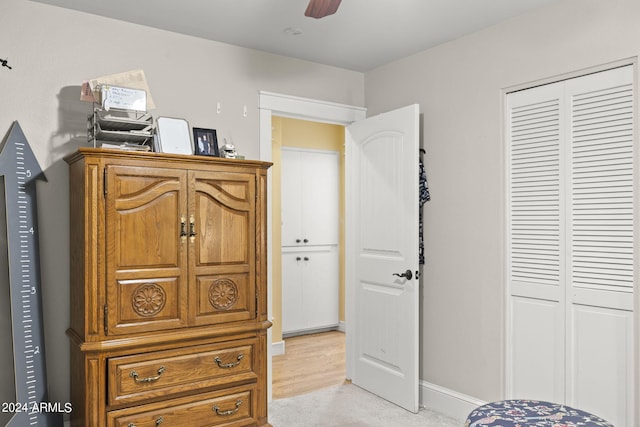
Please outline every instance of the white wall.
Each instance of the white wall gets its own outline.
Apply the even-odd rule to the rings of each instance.
[[[7,58],[13,69],[0,68],[0,139],[4,138],[14,119],[19,122],[49,181],[38,184],[38,199],[47,363],[51,401],[69,401],[69,362],[68,341],[65,332],[69,325],[68,172],[63,157],[86,143],[86,118],[92,105],[79,101],[80,85],[83,80],[140,68],[144,70],[157,108],[152,111],[153,115],[186,118],[192,126],[214,128],[231,135],[239,153],[250,159],[259,159],[258,91],[263,90],[360,106],[364,103],[364,78],[363,74],[185,36],[23,0],[1,0],[0,5],[0,58]],[[1,380],[0,401],[10,401],[12,384],[10,353],[0,350]],[[6,239],[4,231],[0,231],[0,296],[8,297],[6,284]],[[3,303],[0,318],[0,349],[6,349],[10,342],[7,311]],[[248,118],[241,117],[244,104],[248,109]],[[222,106],[221,115],[215,113],[218,100]],[[4,211],[4,198],[1,199],[0,212]],[[2,219],[0,230],[6,225]]]
[[[412,103],[419,103],[423,114],[425,159],[432,199],[425,207],[426,266],[424,271],[422,355],[421,378],[429,383],[486,401],[504,398],[504,350],[503,346],[505,270],[504,263],[505,239],[504,160],[502,134],[502,89],[636,56],[640,53],[640,2],[636,0],[564,0],[532,13],[379,68],[365,74],[366,107],[371,115]]]

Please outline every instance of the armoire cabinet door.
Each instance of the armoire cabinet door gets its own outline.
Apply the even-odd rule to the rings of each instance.
[[[180,235],[185,232],[187,209],[187,174],[183,170],[110,165],[106,167],[106,192],[105,219],[107,304],[105,308],[109,334],[144,332],[181,327],[187,323],[187,305],[186,238]]]
[[[190,188],[190,211],[189,250],[190,282],[193,286],[190,292],[192,323],[198,325],[254,319],[256,314],[255,263],[255,213],[256,184],[254,175],[245,173],[201,172],[194,171],[189,174]]]

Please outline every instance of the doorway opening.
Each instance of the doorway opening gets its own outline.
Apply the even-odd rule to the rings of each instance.
[[[273,260],[272,267],[273,283],[274,343],[280,338],[334,329],[344,330],[345,309],[344,296],[344,130],[343,126],[273,116],[272,175],[272,236]]]
[[[345,382],[344,293],[344,126],[276,116],[272,119],[273,138],[272,153],[272,230],[273,320],[272,333],[274,345],[273,374],[274,399],[290,396]]]
[[[274,161],[272,144],[273,136],[273,117],[283,117],[344,126],[365,118],[367,109],[356,107],[265,92],[260,92],[260,159],[266,161]],[[267,254],[268,270],[268,296],[269,318],[275,323],[277,314],[274,310],[274,249],[273,245],[269,245]],[[273,399],[273,378],[272,355],[282,353],[282,345],[274,341],[274,333],[273,328],[268,331],[268,345],[267,349],[268,357],[268,394],[269,400]],[[269,210],[267,216],[267,239],[273,243],[273,211]],[[346,339],[345,352],[346,377],[349,378],[349,365],[350,343]],[[270,171],[268,178],[268,188],[273,190],[273,171]],[[273,191],[268,191],[268,206],[274,206]]]

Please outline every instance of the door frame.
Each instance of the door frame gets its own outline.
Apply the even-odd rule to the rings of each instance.
[[[332,124],[346,126],[356,121],[366,118],[366,108],[318,100],[287,95],[264,91],[259,91],[259,146],[260,160],[271,162],[273,158],[272,153],[272,116],[277,116]],[[273,257],[272,246],[267,244],[267,292],[268,316],[269,320],[273,319],[272,304],[272,261]],[[268,328],[267,333],[267,391],[268,401],[272,401],[272,331]],[[354,353],[347,333],[346,360],[347,377],[350,376],[351,369],[350,356]],[[267,208],[267,241],[272,242],[272,219],[271,209]],[[271,170],[269,170],[267,176],[267,188],[271,190],[272,184]],[[267,190],[267,207],[272,205],[272,192]],[[349,297],[345,306],[347,314],[349,310]],[[348,287],[345,283],[346,291],[348,295]]]

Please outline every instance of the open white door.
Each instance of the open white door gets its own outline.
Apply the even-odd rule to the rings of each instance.
[[[347,337],[349,374],[353,383],[414,413],[419,411],[419,312],[418,241],[419,105],[413,105],[355,122],[346,129],[347,152],[346,156],[347,184],[347,240],[346,244],[347,274]]]

